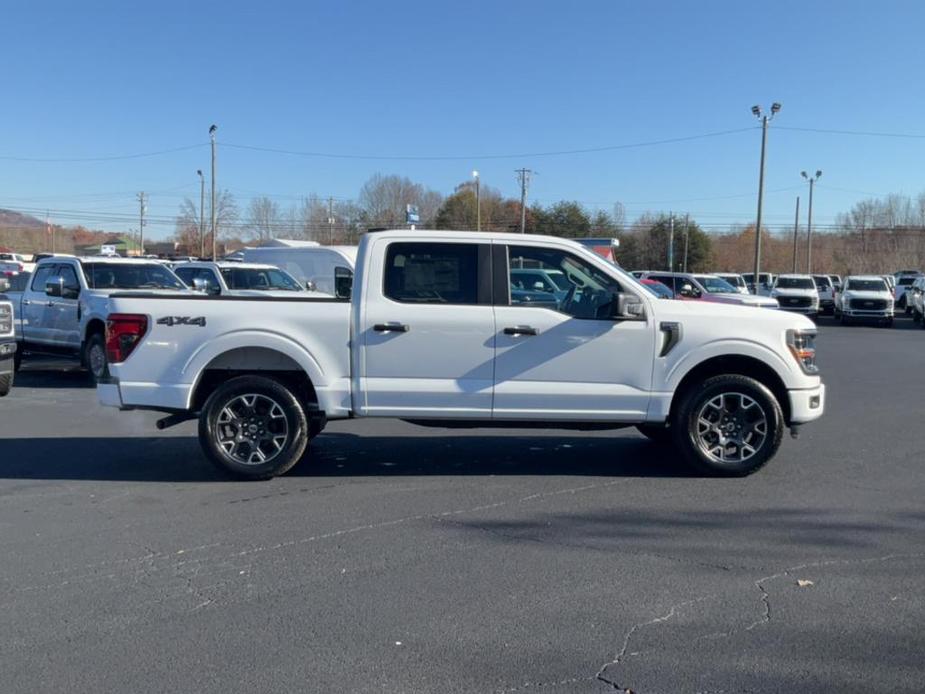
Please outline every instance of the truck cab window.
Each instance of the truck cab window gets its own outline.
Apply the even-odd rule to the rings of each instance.
[[[558,311],[576,318],[589,319],[606,319],[612,315],[612,305],[616,294],[623,291],[618,281],[589,262],[566,251],[539,247],[513,246],[509,248],[509,269],[512,287],[547,294]],[[519,301],[511,289],[511,304],[523,305],[530,302]],[[548,282],[536,281],[534,276],[545,278]]]
[[[404,303],[424,303],[470,305],[478,305],[479,269],[479,244],[439,243],[393,243],[388,247],[384,275],[384,295],[392,300]]]

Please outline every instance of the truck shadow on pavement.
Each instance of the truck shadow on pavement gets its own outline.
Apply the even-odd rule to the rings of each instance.
[[[512,435],[508,436],[362,436],[334,433],[321,435],[313,441],[307,455],[284,477],[357,477],[507,475],[551,475],[625,477],[694,477],[674,452],[640,437],[591,436],[569,433],[561,437]],[[67,437],[59,438],[0,438],[0,479],[131,481],[142,482],[232,482],[206,460],[195,437]]]
[[[50,368],[42,366],[24,366],[24,367],[15,374],[14,388],[51,389],[94,389],[95,385],[91,381],[87,372],[77,367],[59,368]]]

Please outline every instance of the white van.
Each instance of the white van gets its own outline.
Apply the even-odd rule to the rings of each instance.
[[[357,246],[305,246],[303,247],[279,247],[245,248],[238,252],[243,262],[273,265],[286,271],[304,285],[313,287],[317,291],[337,296],[349,295],[349,289],[352,284],[353,273],[356,262]]]

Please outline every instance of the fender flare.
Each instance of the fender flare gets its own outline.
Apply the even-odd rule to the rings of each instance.
[[[801,387],[795,380],[802,374],[795,374],[796,364],[787,363],[782,354],[762,343],[749,340],[722,338],[702,345],[685,354],[674,364],[669,369],[665,376],[664,389],[674,393],[684,378],[700,365],[714,358],[731,357],[740,357],[753,359],[765,365],[775,373],[787,389]]]
[[[242,348],[260,348],[278,352],[290,358],[304,370],[314,387],[325,386],[328,382],[318,362],[310,352],[290,337],[283,334],[263,330],[243,329],[223,334],[210,340],[198,348],[189,358],[182,368],[181,373],[192,385],[189,392],[190,402],[198,386],[205,370],[212,361],[230,351]]]

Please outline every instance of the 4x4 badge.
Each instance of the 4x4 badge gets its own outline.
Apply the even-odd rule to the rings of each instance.
[[[158,319],[156,323],[160,325],[172,326],[179,325],[193,325],[201,327],[205,327],[206,323],[206,318],[203,316],[198,317],[178,316],[167,316]]]

